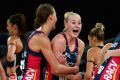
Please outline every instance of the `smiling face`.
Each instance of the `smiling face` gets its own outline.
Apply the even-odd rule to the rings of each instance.
[[[72,14],[74,15],[69,15],[68,18],[65,23],[65,32],[69,33],[70,36],[74,37],[78,37],[79,34],[81,30],[82,26],[81,17],[77,14]]]

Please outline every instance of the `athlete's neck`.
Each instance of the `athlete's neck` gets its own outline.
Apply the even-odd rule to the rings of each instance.
[[[104,46],[104,43],[102,42],[98,42],[100,43],[97,43],[93,46]]]
[[[67,38],[68,43],[70,44],[74,44],[75,42],[76,37],[75,39],[75,37],[71,37],[68,33],[65,32],[65,34]]]
[[[44,32],[47,36],[50,34],[51,30],[50,25],[42,25],[41,27],[36,30]]]

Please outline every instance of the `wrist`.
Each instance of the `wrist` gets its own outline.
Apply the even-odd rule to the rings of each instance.
[[[74,72],[75,74],[79,72],[79,66],[74,66],[75,70]]]

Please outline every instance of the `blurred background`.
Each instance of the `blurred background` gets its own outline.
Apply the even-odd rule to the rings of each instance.
[[[79,36],[83,41],[88,42],[87,37],[89,30],[93,28],[96,22],[102,22],[105,26],[106,30],[105,31],[105,35],[106,33],[105,39],[108,39],[113,37],[117,35],[120,30],[118,29],[120,24],[119,20],[120,18],[120,7],[118,2],[113,0],[79,0],[0,0],[0,26],[4,28],[5,30],[6,25],[6,21],[9,16],[15,13],[24,13],[27,19],[28,24],[29,28],[29,30],[33,30],[33,24],[35,15],[36,7],[41,3],[48,3],[52,4],[55,8],[57,13],[58,21],[56,25],[57,26],[56,30],[55,30],[53,35],[50,36],[53,37],[55,33],[62,31],[63,27],[63,16],[66,11],[71,11],[76,12],[80,14],[82,18],[83,27],[81,32]]]
[[[105,42],[111,42],[117,35],[120,31],[119,26],[120,28],[120,6],[118,1],[112,0],[0,0],[0,29],[3,31],[7,32],[6,29],[6,22],[9,16],[10,16],[16,13],[21,13],[25,14],[25,15],[27,19],[28,27],[28,31],[32,31],[34,29],[33,26],[36,9],[37,8],[39,4],[44,3],[48,3],[52,4],[55,8],[57,13],[58,20],[56,26],[57,26],[56,30],[52,31],[49,37],[51,39],[58,33],[63,30],[64,26],[63,25],[63,21],[64,13],[68,11],[72,11],[77,13],[81,15],[82,21],[82,30],[79,36],[79,38],[80,38],[84,41],[86,46],[85,49],[84,55],[83,55],[81,64],[83,67],[81,68],[84,72],[85,68],[85,64],[86,52],[88,48],[88,41],[87,36],[89,32],[94,26],[96,22],[102,22],[105,26]]]

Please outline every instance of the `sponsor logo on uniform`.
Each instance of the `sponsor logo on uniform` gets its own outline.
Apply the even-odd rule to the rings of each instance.
[[[27,70],[25,80],[34,80],[34,78],[36,74],[34,73],[37,72],[33,69],[31,68],[27,68],[29,69]]]

